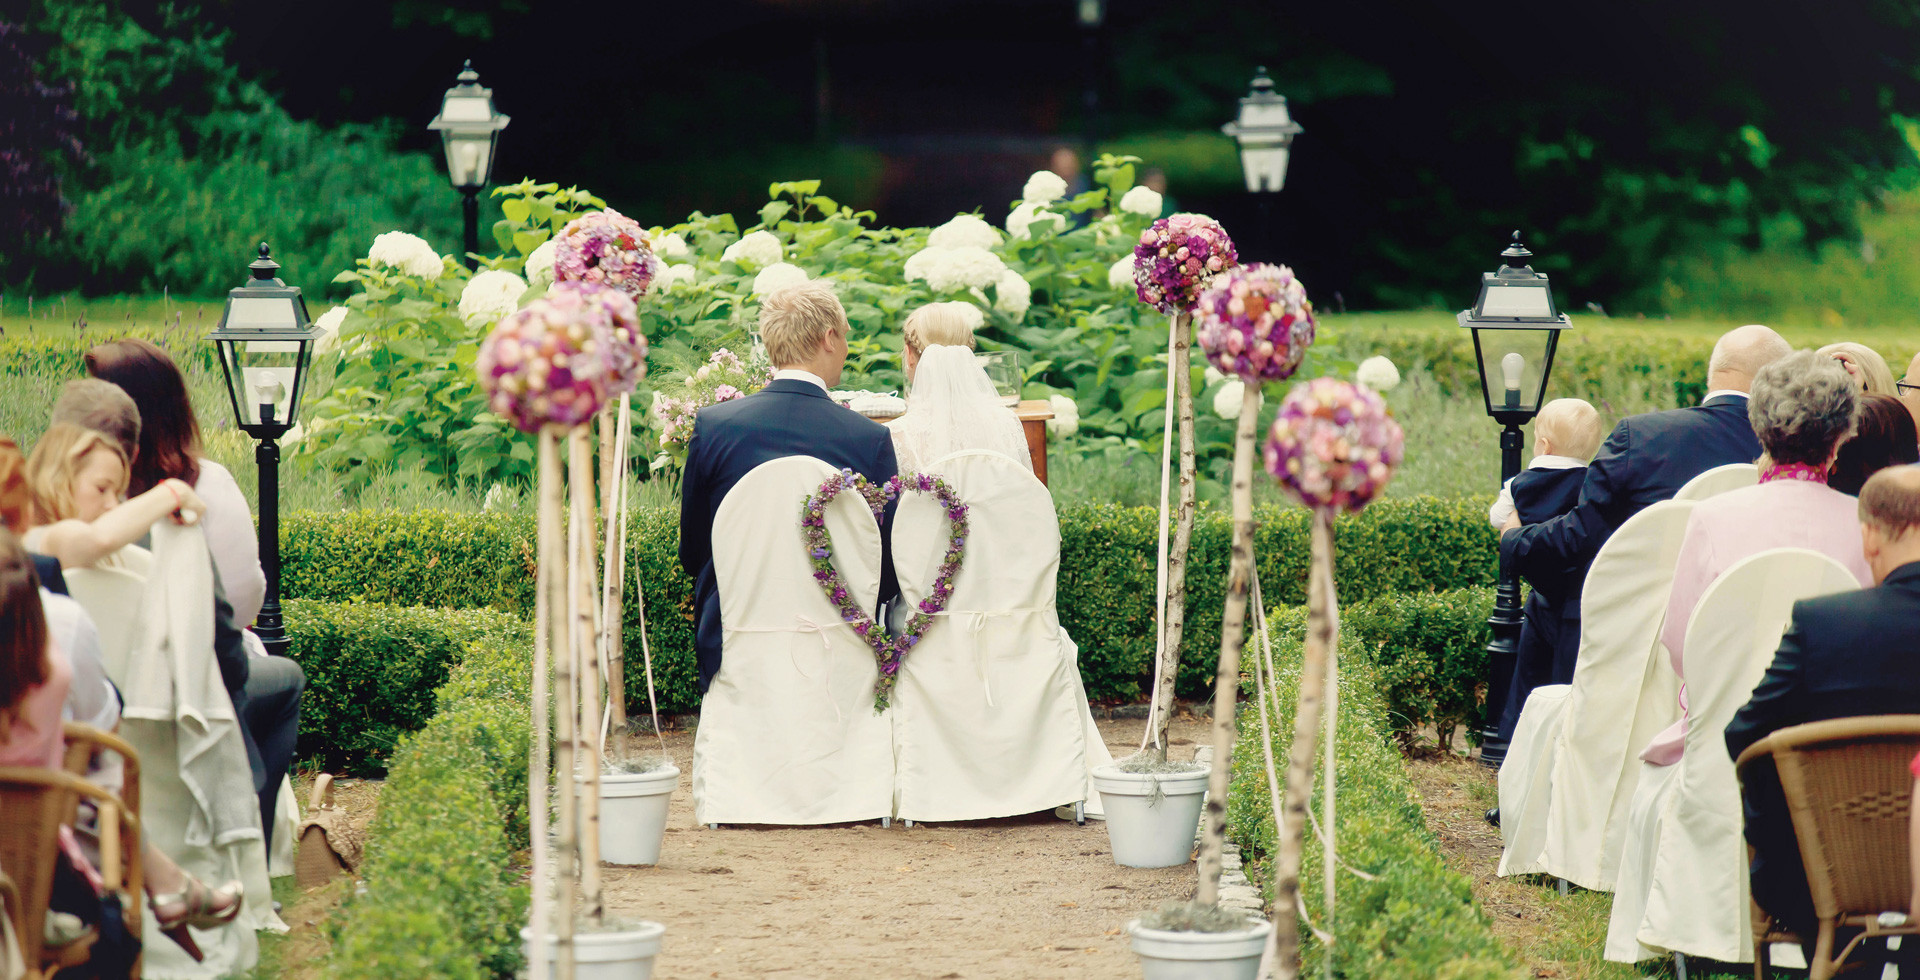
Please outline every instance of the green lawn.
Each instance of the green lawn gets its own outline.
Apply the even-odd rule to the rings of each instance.
[[[166,327],[210,331],[219,320],[225,298],[206,300],[181,299],[167,296],[135,296],[83,297],[77,294],[31,296],[15,288],[0,295],[0,342],[11,335],[58,336],[81,327],[110,333],[117,326]],[[315,317],[325,310],[325,306],[311,312]]]

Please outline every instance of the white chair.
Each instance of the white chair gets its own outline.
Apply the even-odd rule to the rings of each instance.
[[[1678,490],[1673,499],[1697,501],[1729,491],[1758,484],[1758,466],[1752,463],[1731,463],[1711,468],[1691,479]]]
[[[1580,644],[1572,683],[1535,688],[1525,705],[1499,778],[1501,829],[1505,844],[1497,874],[1549,873],[1592,890],[1612,890],[1624,833],[1623,821],[1638,771],[1635,752],[1678,717],[1678,681],[1657,638],[1686,524],[1694,502],[1663,500],[1636,513],[1609,537],[1590,567],[1583,590]]]
[[[1696,605],[1686,635],[1683,659],[1689,689],[1688,728],[1681,761],[1666,768],[1643,763],[1631,811],[1605,948],[1608,961],[1632,962],[1674,952],[1729,962],[1750,962],[1753,954],[1746,845],[1738,783],[1724,740],[1724,728],[1747,701],[1773,659],[1796,600],[1860,588],[1852,572],[1828,556],[1807,548],[1772,549],[1739,561],[1712,583]]]
[[[822,824],[886,818],[891,812],[894,777],[891,719],[873,708],[878,669],[873,651],[842,618],[815,581],[800,526],[802,501],[837,470],[815,457],[779,458],[752,469],[725,497],[715,517],[713,557],[724,630],[722,662],[704,698],[695,740],[692,780],[696,819],[701,824]],[[850,488],[836,497],[825,513],[837,570],[861,609],[876,608],[882,560],[880,529],[865,501]]]
[[[1018,815],[1084,802],[1088,797],[1086,703],[1072,645],[1061,630],[1055,605],[1060,538],[1052,496],[1026,467],[997,452],[982,450],[949,454],[925,469],[944,478],[970,508],[966,549],[948,606],[904,659],[893,702],[897,816],[908,821],[958,821]],[[927,493],[904,492],[893,522],[893,560],[906,611],[927,597],[949,542],[949,521],[941,504]]]

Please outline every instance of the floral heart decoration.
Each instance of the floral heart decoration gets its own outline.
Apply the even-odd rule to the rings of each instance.
[[[800,523],[816,581],[843,619],[874,651],[880,672],[875,691],[875,712],[886,711],[904,657],[917,644],[950,599],[965,546],[968,527],[968,509],[950,485],[938,477],[925,474],[898,475],[877,486],[848,468],[827,479],[803,504]],[[833,499],[849,488],[862,495],[878,521],[888,504],[904,492],[926,493],[940,502],[949,520],[949,542],[928,597],[918,604],[900,635],[891,634],[857,603],[832,562],[832,546],[823,515]]]

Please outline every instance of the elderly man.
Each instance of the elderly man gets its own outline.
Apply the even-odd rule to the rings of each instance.
[[[1726,746],[1733,757],[1776,730],[1798,724],[1844,717],[1920,713],[1920,659],[1915,656],[1920,630],[1920,469],[1902,466],[1880,470],[1865,483],[1857,500],[1861,537],[1874,587],[1798,601],[1774,660],[1748,702],[1725,729]],[[1776,782],[1766,777],[1749,783],[1745,798],[1747,839],[1755,848],[1751,870],[1753,897],[1772,915],[1803,936],[1813,936],[1814,914],[1795,836]]]
[[[826,281],[816,280],[774,291],[762,298],[759,323],[769,358],[777,371],[762,392],[711,406],[698,413],[683,472],[679,562],[695,583],[696,639],[700,691],[704,694],[720,666],[723,635],[720,602],[712,560],[712,523],[726,494],[755,466],[787,456],[814,456],[836,467],[849,468],[878,484],[898,471],[891,436],[884,426],[833,403],[827,391],[840,382],[846,356],[849,325],[843,308]],[[884,603],[898,593],[884,534],[880,600]]]

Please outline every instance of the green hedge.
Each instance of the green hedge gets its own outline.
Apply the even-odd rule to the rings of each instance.
[[[1453,980],[1515,977],[1516,969],[1473,899],[1468,879],[1446,868],[1433,834],[1427,829],[1413,785],[1388,737],[1390,710],[1374,686],[1372,668],[1359,659],[1343,660],[1339,724],[1337,729],[1338,807],[1335,830],[1338,853],[1345,862],[1374,876],[1371,882],[1342,871],[1336,887],[1334,974],[1352,980],[1368,978],[1444,977]],[[1257,710],[1249,703],[1241,710],[1241,740],[1234,754],[1234,774],[1229,799],[1229,835],[1240,845],[1251,876],[1260,884],[1270,905],[1273,899],[1270,865],[1278,839],[1265,777]],[[1284,774],[1300,660],[1299,628],[1305,617],[1297,611],[1280,611],[1275,618],[1283,712],[1273,720],[1275,767]],[[1314,923],[1325,927],[1319,838],[1308,829],[1301,892]],[[1303,976],[1318,976],[1327,951],[1302,927]],[[1324,783],[1317,780],[1312,806],[1320,813]]]
[[[1656,399],[1670,394],[1676,405],[1696,404],[1705,394],[1707,363],[1715,338],[1708,335],[1614,328],[1593,335],[1576,329],[1564,333],[1556,350],[1551,381],[1554,397],[1581,397],[1600,405],[1621,392],[1624,385],[1641,385]],[[1471,333],[1454,325],[1412,329],[1398,326],[1368,330],[1361,315],[1349,330],[1356,339],[1364,338],[1365,349],[1347,352],[1356,357],[1384,354],[1403,369],[1426,367],[1444,393],[1477,400],[1482,397]],[[1435,314],[1442,323],[1451,319],[1451,314]]]
[[[534,601],[533,520],[528,514],[362,511],[339,514],[293,513],[282,519],[283,593],[312,600],[494,609],[529,618]],[[1144,693],[1153,646],[1155,522],[1151,509],[1070,504],[1061,513],[1062,548],[1058,605],[1063,624],[1079,645],[1089,695],[1098,700],[1134,700]],[[1344,601],[1357,602],[1393,593],[1437,591],[1492,584],[1497,574],[1496,542],[1479,498],[1386,500],[1340,522],[1337,578]],[[692,583],[677,566],[677,513],[663,508],[636,511],[630,533],[631,557],[644,584],[658,695],[664,710],[689,710],[696,707]],[[1211,689],[1228,555],[1229,521],[1219,512],[1206,511],[1197,522],[1188,574],[1190,612],[1179,689],[1184,696],[1204,698]],[[1263,507],[1257,548],[1266,598],[1272,604],[1304,603],[1308,531],[1304,509]],[[637,668],[641,655],[635,600],[628,595],[626,657]],[[636,668],[626,672],[629,704],[643,703],[645,678]]]
[[[470,623],[448,623],[438,610],[384,610],[390,624],[413,618],[420,634],[447,627],[443,639],[449,646],[464,646],[465,657],[438,692],[438,713],[397,748],[371,830],[363,876],[367,892],[350,900],[331,928],[333,943],[323,972],[325,976],[372,980],[511,977],[522,962],[518,931],[526,919],[527,888],[519,883],[512,852],[529,844],[526,787],[528,770],[530,675],[525,630],[485,629],[477,639],[461,639]]]
[[[1364,656],[1373,667],[1373,678],[1387,713],[1387,726],[1400,744],[1409,746],[1422,726],[1432,726],[1442,747],[1449,745],[1458,726],[1479,721],[1488,667],[1487,647],[1494,592],[1489,588],[1477,587],[1440,593],[1401,593],[1378,597],[1342,611],[1342,651]]]

